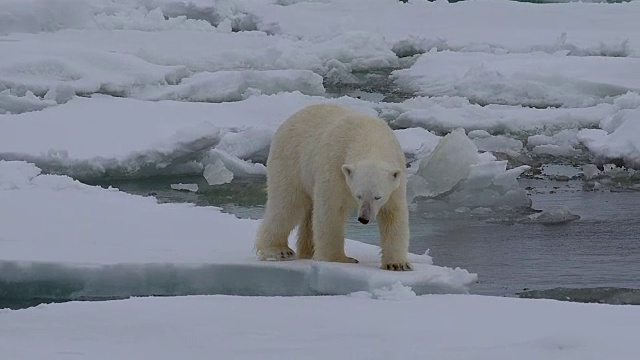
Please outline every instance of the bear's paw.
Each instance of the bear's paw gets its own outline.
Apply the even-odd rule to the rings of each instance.
[[[295,252],[291,248],[287,247],[275,247],[273,248],[269,248],[258,251],[258,256],[259,260],[264,261],[280,261],[295,260]]]
[[[396,262],[394,263],[390,263],[382,264],[381,268],[385,270],[396,271],[409,271],[413,270],[413,269],[412,265],[408,262]]]
[[[315,254],[313,258],[314,260],[319,261],[331,262],[342,263],[358,263],[360,262],[356,259],[345,255],[339,256],[324,256],[319,254]]]

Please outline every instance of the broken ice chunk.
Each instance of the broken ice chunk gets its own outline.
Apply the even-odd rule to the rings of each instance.
[[[222,138],[216,149],[223,151],[230,155],[243,159],[251,159],[255,161],[255,159],[266,160],[268,153],[273,133],[273,131],[268,129],[254,128],[250,128],[237,132],[227,132]]]
[[[358,78],[352,74],[352,70],[350,65],[341,62],[335,59],[331,59],[324,64],[327,70],[327,73],[325,77],[325,81],[330,85],[353,84],[359,83]]]
[[[427,182],[423,177],[415,174],[409,176],[407,182],[407,200],[410,204],[415,198],[420,196],[429,197],[431,196],[431,191]]]
[[[539,155],[547,155],[559,157],[562,156],[568,157],[580,155],[581,151],[572,147],[571,145],[567,144],[560,145],[550,144],[545,144],[543,145],[539,145],[533,148],[532,153]]]
[[[489,187],[494,179],[501,174],[505,173],[507,165],[507,160],[495,161],[471,165],[469,174],[464,183],[464,187],[471,189],[479,189]]]
[[[196,184],[188,184],[179,183],[175,184],[171,184],[171,189],[180,191],[184,191],[197,192],[198,190],[198,185]]]
[[[544,224],[558,224],[570,222],[581,218],[579,217],[581,216],[571,213],[569,209],[566,205],[562,206],[552,207],[542,212],[538,213],[528,216],[525,222],[539,223]]]
[[[57,105],[53,100],[43,100],[34,95],[31,91],[26,91],[25,96],[16,96],[12,94],[10,89],[0,91],[0,114],[10,113],[11,114],[18,114],[26,112],[41,110],[50,106]]]
[[[527,165],[521,165],[521,166],[507,170],[495,176],[493,180],[493,184],[497,186],[510,187],[518,187],[517,179],[522,173],[531,167]]]
[[[230,154],[225,151],[219,150],[217,148],[210,151],[205,159],[205,163],[214,163],[217,159],[221,161],[226,169],[232,173],[233,177],[238,178],[250,178],[266,176],[266,169],[265,165],[258,163],[252,163],[252,162],[243,160],[236,156]]]
[[[52,100],[59,104],[64,104],[71,100],[75,95],[75,90],[70,85],[66,84],[61,84],[54,87],[50,88],[44,96],[44,100]]]
[[[473,130],[468,133],[468,137],[471,139],[482,138],[488,138],[492,136],[490,133],[484,130]]]
[[[219,185],[231,182],[234,176],[232,172],[228,170],[223,162],[219,157],[210,163],[205,166],[203,174],[206,180],[209,185]]]
[[[464,129],[458,128],[453,131],[442,138],[431,154],[420,162],[417,174],[423,177],[429,185],[430,195],[435,196],[451,190],[461,181],[465,179],[469,173],[471,165],[478,163],[478,150],[476,146],[466,135]]]
[[[582,170],[585,180],[591,180],[597,177],[601,172],[596,165],[592,164],[586,164],[582,166]]]
[[[522,151],[523,147],[523,143],[519,140],[515,139],[502,135],[492,136],[491,135],[487,137],[475,137],[473,140],[474,143],[480,151],[485,151],[505,153],[506,154],[513,157],[518,155]]]
[[[440,139],[440,137],[422,128],[415,127],[413,128],[394,130],[394,133],[399,142],[404,153],[410,156],[427,155],[435,149]]]

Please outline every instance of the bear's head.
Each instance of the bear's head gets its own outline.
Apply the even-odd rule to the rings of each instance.
[[[403,170],[384,163],[371,160],[367,160],[349,164],[342,165],[342,170],[349,188],[358,205],[358,221],[364,224],[374,221],[381,207],[385,205],[391,195],[401,184]]]

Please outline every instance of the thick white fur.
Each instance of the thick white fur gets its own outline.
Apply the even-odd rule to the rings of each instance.
[[[407,256],[409,241],[408,209],[406,199],[406,158],[393,132],[383,120],[353,111],[341,106],[325,104],[307,106],[293,115],[283,123],[274,135],[267,162],[267,189],[268,195],[264,219],[259,228],[256,243],[256,249],[261,260],[287,260],[295,258],[295,253],[288,245],[288,236],[298,224],[297,253],[298,258],[338,262],[358,262],[344,253],[344,229],[347,218],[352,210],[359,209],[358,216],[362,223],[377,219],[379,225],[382,268],[392,270],[411,270]]]

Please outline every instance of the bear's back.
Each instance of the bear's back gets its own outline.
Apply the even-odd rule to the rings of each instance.
[[[392,163],[397,166],[405,166],[404,154],[396,137],[392,130],[384,120],[356,111],[344,106],[333,104],[316,104],[305,107],[294,114],[281,125],[274,135],[272,147],[286,151],[288,160],[301,165],[306,164],[317,169],[325,165],[330,166],[333,170],[345,163],[360,159],[371,158]]]

